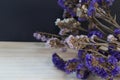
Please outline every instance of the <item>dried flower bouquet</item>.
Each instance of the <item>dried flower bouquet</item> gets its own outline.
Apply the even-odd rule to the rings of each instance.
[[[64,50],[62,51],[66,51],[67,48],[70,48],[78,51],[78,57],[70,60],[65,61],[56,53],[53,54],[52,57],[53,64],[59,69],[67,73],[68,74],[75,72],[78,79],[87,79],[90,73],[94,74],[106,80],[112,80],[116,77],[119,77],[120,75],[120,67],[119,63],[120,59],[120,26],[116,21],[116,15],[113,17],[110,12],[110,7],[113,4],[114,0],[58,0],[58,4],[64,9],[63,16],[64,19],[62,20],[58,18],[55,22],[55,25],[59,27],[60,29],[59,35],[51,34],[50,33],[38,32],[34,33],[33,36],[37,39],[46,42],[47,46],[51,47],[60,48]],[[81,35],[81,31],[85,33]],[[83,24],[86,24],[84,28]],[[105,49],[101,47],[105,47],[107,49]]]

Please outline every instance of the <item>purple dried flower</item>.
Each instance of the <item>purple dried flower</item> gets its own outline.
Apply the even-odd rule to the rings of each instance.
[[[76,15],[72,9],[70,9],[66,6],[65,5],[65,0],[58,0],[58,4],[64,9],[72,15],[70,16],[75,16]]]
[[[38,40],[44,41],[43,42],[48,40],[46,37],[46,36],[39,34],[41,33],[36,32],[34,34],[33,32],[33,37],[34,37]]]
[[[79,65],[79,60],[74,58],[72,60],[68,60],[65,65],[65,72],[68,74],[76,71],[77,67],[78,63]]]
[[[109,75],[105,69],[103,68],[98,67],[94,67],[92,72],[96,73],[97,75],[103,78],[108,78],[109,76]]]
[[[119,35],[120,33],[120,29],[115,29],[114,32],[115,35]]]
[[[119,62],[120,60],[120,51],[113,50],[109,50],[109,54],[116,58]]]
[[[34,37],[38,40],[41,40],[41,35],[37,33],[36,37]]]
[[[115,66],[115,67],[111,72],[112,76],[114,76],[114,77],[120,74],[120,67],[119,66]]]
[[[79,50],[78,52],[78,56],[81,62],[82,61],[83,62],[84,61],[84,57],[83,57],[85,53],[85,51],[83,50]]]
[[[93,37],[91,36],[95,35],[99,38],[102,38],[103,36],[103,35],[100,31],[96,30],[89,32],[88,37]]]
[[[88,16],[93,16],[95,13],[95,7],[93,1],[92,2],[91,0],[90,5],[88,9],[88,13],[87,11]]]
[[[94,58],[96,58],[92,56],[92,54],[87,54],[86,57],[86,65],[89,70],[94,73],[97,74],[97,75],[102,77],[103,78],[107,78],[108,77],[108,73],[102,68],[99,67],[99,65],[94,66],[93,61]],[[96,59],[96,60],[97,60],[98,59]]]
[[[81,63],[77,65],[77,70],[82,70],[86,68],[86,66],[82,63]]]
[[[47,36],[41,36],[41,41],[44,41],[42,42],[49,40],[45,37]]]
[[[81,79],[85,79],[88,78],[90,72],[88,70],[85,65],[80,63],[77,67],[77,71],[76,74],[77,78]]]
[[[52,55],[52,61],[55,66],[59,69],[65,71],[64,66],[65,68],[65,64],[66,62],[55,53]]]
[[[83,22],[83,21],[87,21],[88,20],[84,17],[80,17],[79,16],[78,21]]]
[[[65,8],[64,1],[65,0],[58,0],[58,4],[63,8]]]
[[[112,65],[116,65],[118,61],[114,56],[110,56],[108,59],[108,63],[111,63]]]
[[[106,59],[102,57],[98,58],[98,59],[100,63],[105,63],[106,61]]]
[[[93,58],[92,54],[86,54],[85,60],[87,60],[85,62],[87,68],[88,66],[88,69],[91,69],[92,67],[92,63],[91,65],[92,61],[92,56]]]
[[[76,74],[77,78],[82,79],[87,79],[90,73],[88,70],[77,70],[77,73]]]
[[[109,56],[108,61],[107,60],[106,62],[107,58],[102,58],[100,57],[96,58],[98,57],[91,55],[93,54],[87,54],[85,60],[86,58],[86,67],[92,72],[103,78],[108,79],[110,77],[114,77],[120,74],[120,68],[117,64],[117,62],[116,58],[112,57],[110,57]]]
[[[87,54],[85,60],[86,58],[86,67],[92,72],[98,75],[99,76],[101,76],[103,78],[107,78],[108,76],[107,70],[106,72],[103,68],[98,67],[100,66],[96,64],[98,64],[99,63],[95,63],[96,65],[96,67],[93,63],[93,60],[98,62],[100,62],[96,60],[98,59],[94,60],[96,58],[91,54]],[[103,61],[103,60],[102,59],[102,61]]]
[[[36,33],[33,33],[33,37],[34,37],[38,40],[42,39],[41,38],[41,36],[38,32],[34,32]]]
[[[33,32],[33,37],[35,37],[35,39],[38,34],[36,31],[34,34]]]
[[[59,33],[59,35],[63,35],[61,36],[66,35],[66,33],[70,32],[70,30],[66,28],[62,29],[61,29]]]

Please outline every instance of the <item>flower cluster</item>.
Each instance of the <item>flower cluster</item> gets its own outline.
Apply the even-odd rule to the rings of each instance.
[[[59,35],[51,34],[50,33],[38,32],[34,33],[33,36],[38,40],[40,40],[46,42],[46,45],[50,47],[61,48],[63,52],[67,51],[67,48],[73,49],[78,51],[78,53],[77,57],[66,61],[60,57],[56,52],[52,56],[52,61],[55,66],[56,67],[61,70],[68,74],[75,73],[76,73],[76,77],[80,79],[86,79],[90,80],[88,78],[90,74],[94,74],[106,80],[112,80],[117,77],[120,77],[120,51],[120,25],[117,23],[116,18],[116,14],[115,17],[111,16],[110,7],[113,4],[114,0],[58,0],[58,4],[62,7],[64,11],[63,14],[63,18],[62,20],[58,18],[55,22],[55,24],[59,29],[60,27]]]
[[[74,34],[79,34],[79,30],[81,30],[85,31],[85,29],[81,27],[81,25],[79,21],[77,21],[73,18],[69,18],[61,20],[59,18],[55,21],[55,25],[59,27],[60,29],[59,35],[63,36],[66,35],[71,34],[76,35]]]
[[[93,53],[91,52],[88,53],[86,50],[86,52],[83,50],[79,50],[78,53],[78,58],[74,58],[70,60],[66,61],[65,61],[56,54],[53,54],[53,58],[52,56],[53,62],[54,64],[57,68],[62,70],[68,74],[75,72],[76,72],[77,79],[78,78],[83,79],[87,79],[90,73],[93,73],[107,80],[112,79],[120,74],[120,66],[116,63],[118,63],[118,60],[113,56],[112,55],[108,57],[103,57],[102,55],[98,54],[94,54],[94,51]]]
[[[65,64],[66,62],[60,57],[59,57],[55,52],[52,57],[52,60],[55,66],[59,69],[65,71],[64,66],[65,68]]]
[[[45,37],[47,36],[42,35],[37,32],[36,32],[34,34],[33,32],[33,37],[34,37],[38,40],[45,41],[49,40]]]
[[[79,50],[78,53],[78,58],[74,58],[70,60],[66,61],[62,61],[64,60],[60,58],[56,59],[56,56],[54,56],[55,55],[57,54],[53,54],[53,58],[53,62],[56,66],[59,69],[63,68],[61,69],[63,70],[68,74],[75,72],[76,72],[76,74],[77,78],[84,79],[88,78],[88,77],[90,73],[90,72],[95,74],[101,77],[102,78],[108,79],[112,79],[114,77],[118,76],[120,73],[120,66],[117,64],[118,62],[117,58],[116,58],[113,56],[112,55],[108,57],[103,57],[103,56],[99,54],[95,54],[91,52],[89,54],[86,50],[86,52],[83,50]],[[57,66],[56,64],[57,62],[58,64]],[[64,66],[63,64],[64,62]]]
[[[55,53],[54,53],[52,57],[52,60],[55,66],[59,69],[63,71],[68,74],[75,72],[76,72],[76,74],[77,78],[81,79],[85,79],[88,78],[88,77],[90,73],[90,72],[84,64],[82,63],[81,62],[79,59],[75,58],[71,59],[72,60],[65,61],[61,58]]]
[[[117,76],[120,72],[120,68],[117,64],[118,61],[117,60],[114,56],[113,58],[112,56],[106,59],[106,58],[94,56],[93,54],[87,54],[85,58],[86,62],[86,66],[87,66],[89,70],[101,77],[107,79]]]

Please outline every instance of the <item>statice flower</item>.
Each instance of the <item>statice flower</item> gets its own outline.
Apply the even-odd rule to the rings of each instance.
[[[44,42],[48,40],[48,38],[46,36],[42,35],[41,37],[41,41],[43,41]]]
[[[77,70],[76,74],[77,78],[82,79],[87,79],[90,73],[90,72],[86,67],[84,64],[80,64],[77,66]]]
[[[77,50],[82,49],[87,46],[86,45],[86,44],[83,43],[88,43],[89,42],[89,38],[85,35],[82,35],[78,36],[80,35],[75,36],[72,35],[68,36],[65,40],[65,41],[70,48],[75,49],[79,49]],[[78,46],[78,44],[79,44],[79,45]]]
[[[119,35],[120,33],[120,29],[115,29],[114,32],[115,35]]]
[[[60,57],[55,53],[52,55],[52,61],[55,66],[59,69],[65,71],[64,67],[65,67],[66,62]]]
[[[78,56],[81,62],[85,61],[84,60],[85,54],[85,50],[79,50],[78,52]]]
[[[64,1],[65,0],[58,0],[58,4],[63,8],[65,8]]]
[[[69,6],[70,0],[68,1],[67,0],[58,0],[58,3],[61,7],[71,14],[71,16],[75,16],[75,12],[72,10],[71,7],[74,8],[74,6],[73,6],[74,5],[74,2],[71,0],[71,4],[70,5],[72,5],[71,7]],[[73,5],[72,4],[73,3]]]
[[[67,61],[65,65],[65,72],[68,74],[76,71],[76,69],[79,63],[80,63],[78,59],[73,58],[73,59]]]
[[[36,39],[44,42],[48,40],[48,38],[44,35],[40,34],[39,32],[35,32],[34,34],[33,32],[33,37],[36,38]]]
[[[117,39],[114,35],[110,34],[107,36],[107,41],[109,42],[113,42],[118,40]]]
[[[112,63],[110,64],[116,65],[118,61],[114,56],[110,56],[108,59],[108,63]]]
[[[74,48],[74,46],[72,40],[74,41],[75,39],[76,38],[72,35],[70,35],[70,36],[66,38],[65,42],[67,43],[70,48]]]
[[[92,63],[91,65],[92,61],[92,56],[93,58],[92,54],[86,54],[85,60],[87,61],[85,62],[87,67],[89,68],[87,69],[91,69],[92,67]]]
[[[116,58],[119,62],[120,60],[120,51],[114,50],[109,50],[109,54]]]
[[[103,34],[99,31],[98,30],[94,30],[94,31],[89,32],[88,37],[92,37],[94,35],[98,37],[99,38],[103,38]]]
[[[117,59],[113,57],[109,57],[108,62],[106,62],[107,60],[107,58],[99,57],[95,56],[92,54],[87,54],[85,60],[86,58],[86,65],[89,70],[101,77],[106,79],[113,76],[114,77],[118,75],[120,71],[120,69],[118,65],[117,64]]]
[[[64,35],[65,35],[70,32],[70,30],[66,28],[62,29],[61,29],[59,33],[59,35],[63,36]]]
[[[60,48],[62,52],[65,52],[67,49],[68,48],[79,51],[78,52],[76,58],[71,59],[66,61],[64,60],[59,56],[55,53],[52,56],[52,61],[55,66],[56,67],[61,70],[67,73],[67,74],[74,73],[72,72],[76,73],[76,77],[80,79],[87,79],[90,73],[94,74],[106,80],[112,80],[116,77],[120,77],[120,68],[119,64],[120,58],[120,50],[119,52],[120,46],[120,27],[116,20],[116,14],[113,18],[110,11],[110,9],[109,11],[111,5],[113,4],[114,0],[58,0],[58,4],[62,7],[64,11],[62,21],[59,17],[55,22],[55,25],[60,29],[59,34],[60,35],[46,33],[42,32],[37,32],[32,35],[36,38],[36,39],[41,41],[45,41],[48,47]],[[108,26],[107,24],[108,22]]]
[[[88,9],[88,14],[87,12],[88,16],[92,16],[95,15],[95,7],[93,2],[91,0],[90,5]]]
[[[60,39],[56,38],[51,38],[47,40],[46,45],[48,47],[63,48],[64,46],[64,44]]]
[[[119,75],[120,73],[120,66],[115,66],[113,70],[111,72],[112,76],[115,77]]]
[[[33,37],[37,39],[38,40],[42,39],[41,38],[41,36],[42,35],[38,34],[38,32],[35,32],[34,34],[33,32]]]

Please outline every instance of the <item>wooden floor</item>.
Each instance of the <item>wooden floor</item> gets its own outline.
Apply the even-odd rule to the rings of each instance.
[[[65,59],[69,59],[76,56],[76,52],[69,49],[67,53],[61,53],[59,49],[52,49],[45,47],[43,43],[39,43],[21,42],[0,42],[0,80],[77,80],[75,74],[68,75],[61,71],[57,70],[54,66],[51,61],[51,56],[53,52],[58,52],[60,56],[61,56]],[[88,80],[100,80],[100,79],[94,76],[91,76]]]

